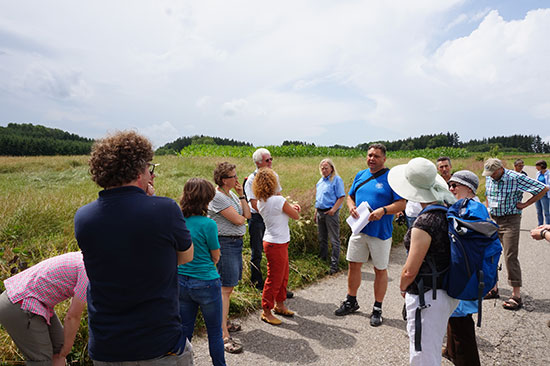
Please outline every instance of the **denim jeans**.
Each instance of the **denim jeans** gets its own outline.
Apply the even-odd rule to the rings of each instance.
[[[222,332],[222,308],[221,285],[220,279],[208,280],[203,280],[183,275],[178,275],[180,290],[180,314],[182,321],[183,331],[188,340],[191,341],[193,333],[198,309],[200,308],[206,325],[209,345],[209,350],[213,365],[220,366],[226,365],[224,354],[224,346]]]
[[[541,200],[536,201],[536,208],[537,212],[538,224],[539,226],[545,224],[550,224],[550,199],[547,194],[540,199]]]
[[[221,254],[220,259],[217,264],[217,268],[223,287],[235,287],[242,278],[242,256],[243,242],[242,238],[226,236],[218,236]]]

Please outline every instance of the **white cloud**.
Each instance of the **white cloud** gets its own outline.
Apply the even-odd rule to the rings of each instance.
[[[301,140],[330,145],[336,142],[352,145],[370,140],[400,138],[427,133],[457,131],[462,139],[494,135],[492,123],[498,122],[505,133],[531,133],[550,134],[550,127],[526,132],[518,126],[550,125],[547,103],[550,92],[550,10],[535,10],[507,22],[499,14],[497,0],[477,4],[461,0],[434,0],[383,2],[350,1],[332,2],[282,0],[270,3],[246,0],[187,2],[160,0],[155,2],[101,1],[78,3],[62,0],[44,4],[24,0],[0,4],[0,97],[0,116],[11,121],[53,124],[73,119],[80,130],[102,136],[106,128],[137,128],[150,134],[156,144],[171,141],[183,134],[205,134],[244,140],[257,144],[279,143],[286,139]],[[476,29],[461,38],[441,38],[466,25]]]
[[[172,122],[166,121],[159,124],[154,124],[149,126],[143,127],[138,129],[139,132],[151,139],[155,147],[156,148],[161,146],[168,142],[174,141],[176,139],[180,136],[177,128],[173,126]]]

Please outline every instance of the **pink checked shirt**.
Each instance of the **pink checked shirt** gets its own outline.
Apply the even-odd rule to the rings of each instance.
[[[44,317],[49,325],[54,312],[55,305],[69,298],[75,297],[86,303],[88,281],[81,252],[72,252],[47,259],[4,281],[5,286],[8,297],[12,303],[21,303],[21,309]]]

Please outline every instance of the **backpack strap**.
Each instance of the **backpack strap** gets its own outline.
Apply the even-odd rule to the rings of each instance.
[[[422,351],[421,346],[421,336],[422,330],[421,315],[421,311],[426,308],[431,306],[425,304],[425,295],[424,281],[422,275],[419,281],[415,284],[417,284],[419,300],[419,305],[416,310],[415,315],[415,351],[419,352]],[[432,297],[435,301],[437,292],[437,278],[440,274],[437,270],[434,262],[432,257],[430,256],[425,259],[426,263],[430,266],[432,281]]]
[[[355,189],[355,191],[356,193],[359,189],[361,187],[370,181],[379,177],[389,171],[389,168],[383,168],[364,181],[359,184]],[[355,194],[354,194],[350,196],[355,200]]]
[[[477,323],[477,327],[481,327],[482,314],[482,310],[483,292],[485,286],[484,281],[484,275],[483,270],[479,270],[478,275],[479,280],[478,287],[478,310]]]

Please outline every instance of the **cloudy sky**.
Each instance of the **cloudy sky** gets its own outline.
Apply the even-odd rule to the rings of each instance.
[[[449,131],[458,133],[463,141],[496,135],[537,134],[550,141],[550,2],[538,0],[361,0],[277,0],[186,1],[156,0],[103,1],[19,0],[0,2],[0,123],[36,123],[95,138],[117,129],[136,129],[151,138],[157,147],[183,136],[200,134],[230,138],[250,142],[257,146],[297,139],[322,145],[351,145],[380,139],[391,140]]]

